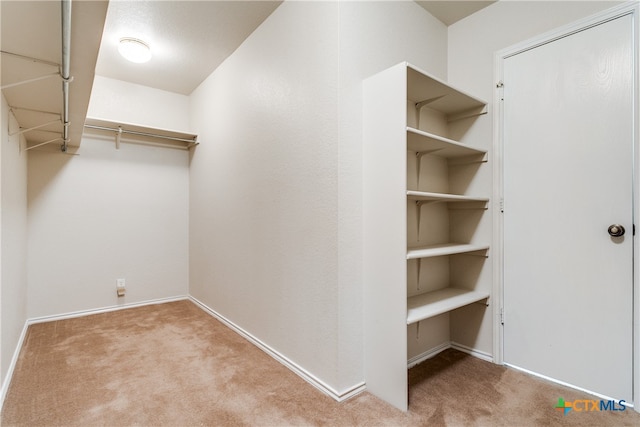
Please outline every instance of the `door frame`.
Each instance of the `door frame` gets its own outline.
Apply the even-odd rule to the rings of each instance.
[[[640,2],[632,1],[617,6],[514,45],[496,52],[494,58],[494,72],[496,87],[494,94],[494,109],[493,172],[493,240],[492,244],[493,260],[494,338],[493,354],[495,363],[504,364],[504,337],[502,321],[504,301],[504,220],[502,215],[504,174],[503,144],[504,114],[501,98],[505,59],[515,55],[625,15],[632,15],[634,50],[634,122],[633,197],[633,224],[639,224],[640,204],[640,121],[640,99],[639,88],[640,70],[639,65],[640,47]],[[633,403],[635,411],[640,412],[640,277],[640,238],[633,238],[633,323],[632,327],[633,369]],[[544,377],[552,381],[575,388],[581,388],[550,378]],[[591,390],[582,390],[594,394]]]

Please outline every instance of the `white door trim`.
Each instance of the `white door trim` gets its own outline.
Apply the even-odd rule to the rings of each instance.
[[[584,30],[630,13],[633,17],[634,61],[635,66],[634,93],[634,139],[633,220],[634,224],[640,224],[640,178],[638,173],[640,164],[640,100],[638,78],[640,74],[639,61],[640,31],[640,1],[630,1],[599,13],[496,52],[494,59],[494,72],[496,87],[494,94],[494,117],[493,166],[493,236],[492,251],[494,252],[493,263],[494,336],[494,362],[500,364],[504,364],[504,340],[502,322],[503,292],[504,291],[503,260],[504,255],[502,202],[503,198],[503,106],[501,101],[504,60],[511,56]],[[633,281],[633,403],[636,411],[640,412],[640,278],[640,238],[634,238],[633,257],[634,276]]]

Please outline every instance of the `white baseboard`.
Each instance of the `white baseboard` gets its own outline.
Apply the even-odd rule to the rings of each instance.
[[[454,342],[451,342],[451,347],[455,349],[473,356],[480,359],[493,363],[496,363],[492,355],[488,353]]]
[[[62,320],[85,316],[104,313],[126,309],[144,306],[178,301],[190,299],[188,295],[182,295],[184,296],[179,296],[156,299],[139,302],[106,307],[95,309],[85,310],[60,314],[56,315],[44,316],[28,319],[27,322],[29,325],[34,324],[60,320]]]
[[[618,398],[616,398],[598,393],[557,379],[552,378],[536,372],[532,371],[507,363],[505,363],[505,366],[528,374],[551,382],[560,385],[579,391],[586,393],[607,401],[613,400],[618,401]],[[624,405],[628,407],[632,408],[634,407],[633,402],[625,402]]]
[[[28,328],[28,320],[24,325],[20,335],[9,366],[5,377],[0,390],[0,411],[1,411],[9,388],[18,359],[20,353],[25,339]]]
[[[197,299],[191,296],[190,299],[198,306],[206,312],[214,317],[231,329],[292,371],[320,391],[336,400],[336,401],[341,402],[350,398],[365,390],[365,382],[359,383],[341,391],[336,390],[306,370],[254,336],[228,319],[218,313]]]
[[[431,358],[444,351],[452,347],[450,342],[445,342],[420,354],[409,359],[407,365],[407,370],[421,363],[426,360]]]
[[[423,362],[424,361],[433,357],[447,349],[452,348],[461,351],[470,355],[489,362],[494,362],[492,355],[455,342],[445,342],[418,355],[408,360],[407,368],[409,369]]]

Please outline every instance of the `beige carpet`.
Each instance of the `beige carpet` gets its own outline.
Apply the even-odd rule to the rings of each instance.
[[[410,370],[410,410],[406,415],[365,392],[343,403],[336,403],[190,302],[181,301],[34,325],[29,329],[2,412],[2,425],[43,426],[228,426],[236,425],[259,426],[311,425],[324,426],[395,426],[484,425],[525,426],[529,425],[640,426],[640,414],[627,410],[623,412],[570,412],[566,415],[554,408],[560,396],[569,401],[594,398],[504,367],[495,365],[450,349]]]

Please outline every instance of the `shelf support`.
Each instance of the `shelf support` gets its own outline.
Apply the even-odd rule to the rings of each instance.
[[[440,99],[444,98],[447,94],[443,95],[442,95],[431,98],[415,103],[415,107],[419,114],[419,110],[423,107]]]
[[[416,152],[417,164],[416,162],[417,180],[417,188],[419,188],[420,183],[421,169],[422,157],[429,154],[442,150],[442,148],[438,148],[440,149],[435,149],[431,150],[423,151]]]
[[[417,227],[417,240],[419,243],[420,239],[421,219],[421,209],[424,204],[429,203],[428,201],[423,201],[419,200],[415,202],[416,204]]]
[[[448,115],[447,122],[449,123],[468,118],[480,116],[488,113],[488,109],[486,105],[483,106],[464,111],[456,114]]]
[[[482,207],[453,207],[455,208],[449,207],[449,210],[488,210],[488,208],[486,205]]]
[[[39,63],[59,68],[60,64],[58,63],[33,57],[28,56],[2,50],[0,50],[1,55],[2,54],[8,55],[22,60],[26,60],[26,61]]]
[[[115,141],[115,145],[117,151],[118,149],[119,151],[120,147],[122,132],[122,127],[120,126],[119,125],[116,132]]]
[[[25,148],[25,151],[28,151],[35,148],[52,143],[64,139],[60,137],[47,141],[31,146]]]
[[[421,210],[422,204],[425,202],[421,201],[416,201],[416,211],[417,231],[417,239],[418,243],[420,240],[420,236],[421,218]]]
[[[25,84],[31,83],[42,80],[57,76],[59,76],[59,72],[55,72],[34,78],[29,79],[18,82],[12,83],[6,85],[0,86],[1,91],[2,90],[18,86]]]
[[[419,190],[420,186],[421,168],[422,159],[423,158],[421,157],[428,153],[425,152],[416,152],[416,157],[417,161],[416,165],[417,177],[417,187]]]
[[[10,112],[14,112],[14,115],[16,111],[25,111],[44,114],[53,115],[60,117],[62,117],[60,113],[42,110],[26,108],[13,106],[9,107]]]
[[[420,283],[422,264],[422,258],[418,258],[417,261],[417,285],[416,287],[418,291],[421,290],[420,287]]]
[[[483,154],[481,159],[477,159],[480,156],[469,156],[465,156],[466,159],[474,158],[475,157],[476,159],[477,160],[451,160],[448,162],[449,166],[459,166],[464,165],[477,164],[488,163],[489,159],[488,158],[488,153],[484,153],[486,154]]]
[[[465,253],[461,253],[456,255],[464,255],[468,256],[477,257],[488,259],[489,257],[488,255],[484,254],[480,254],[469,252]]]
[[[446,96],[447,95],[443,95],[432,98],[431,98],[415,103],[416,115],[417,116],[416,120],[417,126],[415,127],[419,128],[420,120],[420,115],[422,107],[423,107],[440,99]]]
[[[10,132],[8,136],[12,136],[21,134],[29,132],[44,127],[48,126],[52,124],[60,123],[61,121],[60,119],[56,119],[45,123],[28,128],[20,128],[20,130],[14,132]]]

